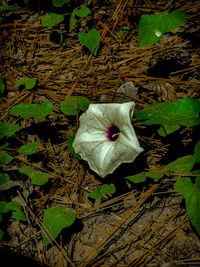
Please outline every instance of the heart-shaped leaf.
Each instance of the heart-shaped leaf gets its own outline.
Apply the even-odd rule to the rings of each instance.
[[[31,178],[31,183],[34,185],[44,185],[49,179],[50,178],[54,178],[54,176],[48,173],[43,173],[45,172],[38,171],[30,167],[28,167],[24,166],[20,168],[17,170],[21,173],[26,175]]]
[[[162,125],[158,132],[161,136],[165,136],[179,129],[181,125],[189,127],[192,127],[200,124],[200,119],[199,115],[200,111],[200,103],[197,99],[189,98],[181,98],[174,106],[171,102],[155,103],[152,104],[142,110],[135,111],[134,115],[135,115],[137,119],[141,120],[143,125],[149,125],[158,124]]]
[[[0,155],[0,162],[5,164],[9,164],[13,159],[14,158],[7,153],[3,153],[1,154]]]
[[[70,0],[53,0],[53,2],[52,2],[55,7],[61,7],[65,4],[70,2]]]
[[[5,11],[11,11],[16,10],[16,7],[13,5],[8,5],[4,4],[6,5],[1,5],[0,8],[0,12]]]
[[[34,117],[35,119],[40,120],[44,119],[45,117],[46,116],[52,113],[53,109],[53,103],[51,102],[45,102],[41,104],[26,104],[24,103],[14,106],[9,110],[12,115],[16,116],[20,116],[24,119],[31,118],[29,117]]]
[[[86,97],[80,96],[71,96],[62,102],[60,108],[63,113],[67,115],[76,115],[80,110],[82,111],[86,111],[90,103],[90,102]]]
[[[43,222],[43,224],[45,227],[43,229],[42,235],[44,243],[44,244],[46,247],[50,244],[50,240],[52,240],[58,236],[62,230],[71,225],[72,225],[76,218],[74,214],[71,210],[66,210],[66,207],[64,206],[58,206],[50,208],[49,208],[45,210]],[[46,237],[48,236],[49,238]]]
[[[6,173],[0,173],[0,185],[2,185],[9,181],[10,180],[10,176]]]
[[[114,184],[104,184],[102,185],[98,188],[91,192],[88,196],[89,197],[93,199],[99,200],[103,198],[105,195],[110,194],[114,194],[116,190],[116,189]]]
[[[10,123],[8,122],[3,122],[1,123],[0,124],[0,139],[4,137],[9,137],[13,135],[14,133],[18,131],[20,127],[18,126],[20,125]]]
[[[195,228],[197,232],[199,235],[200,237],[200,212],[199,208],[200,200],[200,176],[195,178],[195,183],[192,183],[192,180],[188,177],[184,177],[177,180],[174,186],[174,190],[179,193],[185,198],[186,210],[190,220],[192,224]]]
[[[21,77],[23,78],[20,78],[16,84],[14,85],[18,87],[20,87],[18,86],[24,85],[26,89],[27,89],[29,90],[34,88],[36,84],[37,80],[37,78]]]
[[[99,43],[100,37],[100,33],[94,28],[93,28],[87,33],[83,32],[79,32],[78,34],[78,38],[80,42],[90,50],[90,52],[93,52],[94,50],[94,54],[96,57],[99,46],[98,41]]]
[[[141,16],[138,29],[138,36],[139,46],[142,47],[153,44],[157,43],[163,36],[164,33],[168,31],[176,28],[183,24],[186,20],[186,18],[184,12],[178,9],[173,11],[169,13],[169,10],[160,13],[148,15],[146,14]]]
[[[24,153],[28,155],[29,155],[33,154],[36,150],[38,148],[39,144],[36,140],[35,142],[34,142],[20,146],[18,150],[19,152]]]
[[[81,6],[80,8],[75,10],[75,15],[81,18],[85,18],[87,16],[91,13],[90,9],[84,5],[85,6]]]
[[[63,21],[64,21],[64,15],[53,13],[49,13],[45,15],[42,18],[41,24],[45,27],[51,27]]]
[[[127,179],[132,182],[135,183],[140,183],[146,181],[147,178],[155,179],[159,179],[163,177],[163,174],[162,173],[154,172],[143,172],[130,176],[125,177],[125,179]]]

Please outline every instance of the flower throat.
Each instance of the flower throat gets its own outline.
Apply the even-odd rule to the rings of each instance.
[[[119,136],[120,132],[119,128],[115,125],[114,124],[110,126],[107,128],[107,134],[106,136],[108,140],[113,142],[116,141]]]

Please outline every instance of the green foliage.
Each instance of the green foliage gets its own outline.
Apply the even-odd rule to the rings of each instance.
[[[74,156],[78,158],[80,161],[81,159],[81,158],[79,154],[75,153],[73,146],[72,146],[75,136],[70,136],[68,140],[68,148]]]
[[[18,220],[25,221],[27,221],[27,219],[24,213],[23,213],[21,205],[15,201],[5,202],[7,201],[0,201],[0,223],[3,219],[2,214],[9,213],[7,212],[11,211],[11,218]],[[0,229],[0,241],[2,240],[4,232]]]
[[[65,4],[68,3],[70,3],[70,0],[53,0],[52,2],[55,7],[61,7]]]
[[[76,218],[74,214],[71,210],[66,210],[66,207],[62,206],[58,206],[50,208],[49,208],[45,210],[43,221],[43,226],[44,224],[42,235],[45,247],[46,246],[47,247],[50,243],[52,241],[56,238],[57,238],[61,231],[66,228],[72,225],[74,222]],[[48,235],[48,239],[47,237]]]
[[[0,12],[7,11],[11,11],[16,10],[16,7],[13,5],[8,5],[4,4],[6,5],[1,5],[0,8]]]
[[[10,176],[6,173],[0,173],[0,186],[4,184],[10,180]]]
[[[81,8],[75,9],[75,15],[81,18],[85,18],[87,16],[91,13],[91,10],[87,7],[84,5],[83,6],[79,7]]]
[[[185,174],[183,173],[190,173],[190,172],[196,163],[200,162],[200,142],[199,140],[195,146],[194,150],[194,154],[192,155],[188,155],[181,157],[176,160],[171,162],[163,168],[163,171],[167,171],[179,173]]]
[[[200,206],[199,208],[200,202],[200,176],[195,178],[195,183],[192,183],[192,180],[188,177],[184,177],[177,180],[174,186],[174,190],[179,193],[185,198],[186,210],[190,220],[192,224],[195,228],[199,236],[200,236]]]
[[[9,209],[7,204],[9,204],[5,201],[0,201],[0,214],[6,213],[9,212]]]
[[[46,116],[52,113],[53,109],[53,103],[51,102],[45,102],[41,104],[24,104],[26,103],[19,104],[14,106],[9,110],[12,115],[16,116],[20,116],[24,119],[26,119],[32,117],[38,120],[43,120],[45,117]]]
[[[29,3],[29,0],[24,0],[24,3],[27,7]]]
[[[73,28],[77,21],[77,19],[75,17],[75,12],[72,12],[71,17],[70,15],[69,26],[69,32],[71,32]]]
[[[200,124],[200,119],[199,115],[200,111],[200,103],[198,100],[191,98],[181,98],[174,106],[171,102],[155,103],[151,104],[150,106],[142,110],[136,111],[134,113],[137,119],[141,120],[143,125],[149,125],[158,124],[162,125],[158,132],[161,136],[165,136],[179,129],[181,125],[184,126],[192,127]]]
[[[11,212],[12,210],[12,216],[10,216],[14,219],[22,221],[27,221],[27,219],[23,211],[22,212],[22,208],[21,206],[18,202],[14,201],[9,201],[11,202],[7,203],[7,207]]]
[[[184,23],[185,21],[186,23],[186,18],[184,12],[178,9],[169,13],[169,9],[163,12],[149,15],[142,15],[139,23],[138,30],[138,36],[139,46],[142,47],[154,44],[158,42],[163,36],[163,34],[178,27]]]
[[[0,162],[5,164],[9,164],[13,159],[14,158],[7,153],[1,153],[0,156]]]
[[[11,136],[18,131],[19,131],[19,125],[10,123],[8,122],[3,122],[1,123],[0,124],[0,139],[4,137],[9,137]]]
[[[181,157],[176,160],[169,163],[169,164],[165,166],[163,170],[166,171],[174,172],[179,173],[188,173],[193,168],[194,164],[193,156],[191,155],[187,155],[182,157]]]
[[[195,146],[194,150],[193,159],[195,163],[200,163],[200,142],[199,140]]]
[[[121,39],[125,33],[129,30],[129,27],[127,26],[123,26],[120,30],[116,32],[116,36],[117,35],[119,39]]]
[[[94,0],[85,0],[85,5],[90,5],[90,3]]]
[[[4,143],[1,147],[0,145],[0,151],[2,151],[6,148],[8,147],[9,143],[8,142]]]
[[[42,18],[41,22],[42,26],[47,27],[52,27],[57,24],[62,23],[60,22],[64,21],[64,15],[53,13],[47,13],[46,15],[42,16]]]
[[[5,86],[3,78],[0,72],[0,96],[2,96],[5,92]]]
[[[46,173],[39,171],[36,170],[30,167],[22,166],[24,167],[21,167],[17,170],[21,173],[28,176],[31,180],[31,183],[34,185],[44,185],[50,178],[54,178],[55,177],[51,174]]]
[[[154,172],[141,172],[143,173],[139,173],[135,175],[125,177],[125,179],[127,179],[132,182],[135,183],[140,183],[146,181],[147,178],[155,179],[159,179],[163,177],[163,174],[162,173]]]
[[[69,32],[71,32],[73,27],[74,27],[75,23],[76,25],[77,19],[74,17],[77,16],[81,18],[84,18],[85,17],[91,13],[91,10],[87,7],[85,6],[87,5],[83,5],[79,8],[75,8],[72,13],[70,17],[69,26]]]
[[[24,153],[28,155],[30,155],[34,153],[37,149],[39,145],[40,144],[36,141],[34,142],[20,146],[18,150],[20,153]]]
[[[66,115],[76,115],[80,110],[83,111],[87,110],[88,106],[89,106],[90,102],[86,97],[80,96],[71,96],[63,101],[60,106],[61,111]]]
[[[89,197],[93,199],[99,200],[103,198],[106,195],[110,194],[114,194],[116,190],[115,185],[113,184],[105,184],[101,185],[101,186],[90,193],[89,193],[88,197]]]
[[[4,233],[0,228],[0,242],[2,240]]]
[[[100,37],[101,37],[99,32],[94,28],[93,28],[87,33],[83,32],[79,32],[78,34],[78,38],[80,42],[90,50],[90,52],[94,52],[95,57],[97,54],[97,53],[99,46]]]
[[[15,85],[15,86],[20,87],[22,85],[24,85],[26,89],[30,90],[34,88],[36,84],[37,80],[37,78],[36,78],[23,77],[19,79]]]

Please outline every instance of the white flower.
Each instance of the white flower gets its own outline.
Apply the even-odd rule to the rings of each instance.
[[[116,103],[102,104],[91,104],[86,112],[80,116],[80,127],[78,130],[73,143],[73,147],[76,153],[80,155],[82,159],[86,160],[92,170],[96,172],[99,176],[104,177],[115,170],[121,163],[133,162],[135,159],[143,150],[140,146],[131,123],[131,119],[133,115],[135,103],[133,102],[120,104]]]

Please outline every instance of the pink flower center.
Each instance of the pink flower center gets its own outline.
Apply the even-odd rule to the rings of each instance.
[[[119,128],[115,125],[114,124],[112,125],[107,128],[107,132],[106,136],[108,140],[113,142],[116,141],[120,133],[120,132]]]

